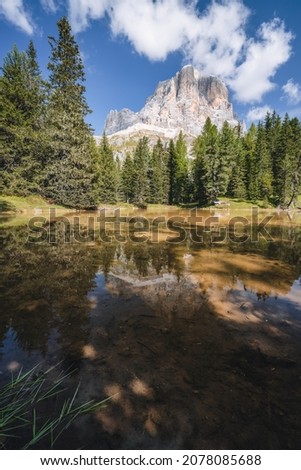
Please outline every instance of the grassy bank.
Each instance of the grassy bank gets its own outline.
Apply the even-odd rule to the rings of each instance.
[[[274,209],[275,207],[274,205],[268,202],[263,200],[251,201],[238,198],[234,198],[222,197],[219,198],[220,204],[203,206],[201,207],[196,203],[192,203],[183,205],[183,208],[192,209],[190,208],[209,209],[250,209],[253,207],[257,207],[261,209]]]
[[[51,204],[40,196],[33,196],[33,195],[25,197],[0,195],[0,217],[1,215],[0,223],[2,227],[27,225],[29,218],[37,216],[43,216],[47,218],[49,217],[49,209],[54,207],[57,211],[57,215],[62,215],[73,211],[72,210],[55,204]]]
[[[274,209],[276,208],[274,204],[265,200],[261,200],[251,201],[241,199],[229,198],[221,198],[221,200],[227,204],[230,209],[238,209],[243,208],[258,207],[262,209]],[[301,195],[299,195],[296,201],[295,207],[296,206],[301,206]],[[294,209],[293,205],[290,209]]]
[[[33,196],[33,195],[25,197],[0,195],[0,213],[15,215],[19,214],[38,213],[41,211],[47,210],[51,207],[66,212],[72,212],[72,209],[55,204],[51,204],[40,196]],[[264,200],[250,201],[242,199],[223,197],[219,199],[222,203],[218,205],[202,207],[205,209],[216,208],[239,209],[249,209],[252,207],[258,207],[262,209],[272,209],[276,207]],[[149,211],[158,213],[166,211],[175,210],[180,208],[191,209],[199,206],[195,203],[185,204],[179,207],[175,206],[170,206],[159,204],[146,204]],[[99,209],[104,208],[114,209],[119,207],[123,209],[133,210],[136,206],[126,203],[118,203],[116,204],[99,204]],[[297,205],[301,207],[301,194],[297,201]]]
[[[226,204],[222,204],[214,207],[220,207],[225,206],[231,209],[244,209],[244,208],[248,209],[252,207],[258,207],[262,209],[267,209],[276,207],[267,201],[263,200],[261,200],[251,201],[239,198],[231,198],[223,197],[219,200]]]
[[[12,196],[0,195],[0,213],[8,213],[15,214],[41,210],[51,207],[64,210],[67,209],[62,206],[51,204],[40,196],[33,196],[33,195],[25,197],[17,196]]]

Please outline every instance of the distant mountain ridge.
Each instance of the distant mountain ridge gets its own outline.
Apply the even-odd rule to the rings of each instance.
[[[208,117],[220,130],[226,120],[232,128],[240,124],[234,114],[227,88],[223,81],[214,76],[202,76],[200,72],[191,65],[183,67],[173,78],[160,82],[153,95],[148,98],[144,106],[140,111],[135,113],[129,109],[115,110],[110,111],[105,121],[104,132],[112,141],[122,145],[122,141],[131,138],[135,139],[143,134],[169,139],[177,136],[181,130],[189,137],[195,137],[201,133],[205,122]]]

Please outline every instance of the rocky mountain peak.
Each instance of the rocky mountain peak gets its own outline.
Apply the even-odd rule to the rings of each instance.
[[[194,137],[200,134],[207,118],[210,117],[213,123],[220,129],[226,120],[232,126],[236,126],[238,122],[234,115],[232,105],[229,100],[227,88],[223,81],[214,76],[204,76],[195,68],[191,65],[186,65],[173,77],[159,83],[153,95],[148,98],[143,108],[136,113],[128,109],[110,111],[105,122],[105,131],[108,136],[123,131],[122,135],[133,132],[138,128],[141,135],[143,128],[149,133],[153,131],[158,134],[168,134],[168,137],[175,136],[182,130],[186,134]]]

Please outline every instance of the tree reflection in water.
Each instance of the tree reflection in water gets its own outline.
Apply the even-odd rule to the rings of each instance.
[[[301,244],[300,227],[287,227],[280,224],[272,228],[273,240],[239,244],[214,244],[209,240],[201,246],[189,241],[176,246],[168,243],[104,243],[92,238],[85,243],[64,243],[64,237],[58,237],[55,244],[28,244],[26,228],[1,228],[1,260],[3,275],[0,282],[1,298],[0,341],[2,381],[7,380],[11,366],[28,368],[38,361],[45,367],[63,360],[63,367],[77,367],[76,380],[81,379],[81,401],[115,395],[108,407],[92,416],[80,419],[66,438],[69,448],[79,443],[86,448],[275,448],[292,448],[299,445],[301,434],[300,375],[300,318],[301,308],[300,283],[296,282],[300,275]],[[77,433],[76,444],[71,435]]]

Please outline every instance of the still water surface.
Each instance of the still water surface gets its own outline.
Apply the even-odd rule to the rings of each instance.
[[[60,448],[115,449],[277,449],[301,448],[301,214],[261,212],[254,228],[240,219],[235,227],[228,222],[235,217],[243,217],[250,221],[251,213],[232,213],[222,210],[218,212],[199,211],[204,220],[199,223],[197,235],[203,235],[203,243],[196,243],[196,227],[184,225],[187,239],[174,243],[170,238],[180,236],[168,226],[156,224],[156,242],[149,237],[142,243],[129,235],[132,230],[126,222],[121,231],[125,237],[121,242],[114,237],[108,242],[101,240],[96,226],[90,223],[94,214],[73,214],[68,217],[73,231],[74,221],[81,230],[81,242],[72,238],[65,244],[64,223],[53,220],[50,226],[44,221],[48,233],[56,234],[51,240],[32,242],[40,233],[31,233],[32,239],[28,242],[29,230],[25,224],[18,225],[18,218],[0,218],[1,263],[0,382],[4,384],[21,369],[25,371],[37,364],[43,370],[52,365],[64,370],[75,371],[68,383],[70,390],[80,381],[79,402],[112,397],[106,407],[78,419],[57,444]],[[159,214],[144,211],[131,214],[142,216],[152,223],[156,216],[189,218],[190,212],[183,210]],[[259,230],[258,238],[250,235],[256,233],[258,222],[268,215],[272,216],[267,226],[268,235]],[[23,435],[19,439],[5,440],[5,448],[18,448],[27,437]],[[210,231],[201,229],[207,217],[214,217]],[[108,233],[113,236],[115,228],[109,226]],[[140,231],[137,236],[149,235]]]

